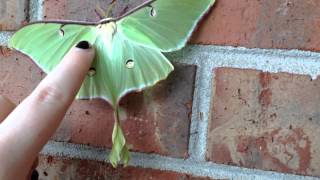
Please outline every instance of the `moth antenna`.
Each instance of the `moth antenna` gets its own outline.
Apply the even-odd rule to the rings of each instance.
[[[112,11],[112,10],[117,2],[116,0],[113,0],[108,7],[105,14],[106,16],[104,17],[108,17],[106,18],[110,17],[110,15]]]
[[[95,9],[95,13],[98,15],[100,19],[103,19],[107,17],[107,16],[103,9],[98,5],[97,5]]]
[[[106,24],[112,21],[114,21],[112,22],[118,21],[126,17],[143,8],[146,7],[150,6],[150,4],[158,0],[149,0],[147,1],[146,1],[140,5],[134,8],[122,15],[114,18],[105,18],[97,22],[76,21],[72,20],[48,20],[36,21],[28,23],[28,24],[21,27],[19,28],[22,28],[29,25],[43,23],[47,24],[48,23],[58,23],[64,25],[68,25],[72,24],[90,26],[96,26],[100,24]],[[112,1],[115,2],[117,1]]]

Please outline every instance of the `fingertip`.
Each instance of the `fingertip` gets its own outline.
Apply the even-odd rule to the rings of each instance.
[[[90,61],[93,61],[95,55],[95,51],[93,45],[91,44],[87,41],[81,41],[75,45],[71,50],[71,53],[76,54],[78,54],[86,59]]]
[[[93,47],[88,41],[82,41],[74,45],[64,57],[57,67],[39,84],[38,88],[34,91],[35,97],[35,101],[40,102],[45,102],[48,104],[56,104],[58,100],[58,102],[65,102],[68,104],[74,97],[76,93],[79,89],[87,74],[90,68],[93,61],[95,55],[95,51]],[[63,91],[61,88],[58,87],[63,87]]]
[[[95,51],[93,47],[90,43],[86,41],[82,41],[73,46],[69,51],[64,57],[57,67],[51,72],[48,75],[38,86],[34,93],[34,102],[40,103],[39,102],[53,105],[55,104],[59,104],[62,106],[71,102],[79,89],[87,74],[90,68],[93,61],[95,55]],[[64,87],[62,89],[58,87]]]

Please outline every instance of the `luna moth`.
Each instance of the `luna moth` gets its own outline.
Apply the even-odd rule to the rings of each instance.
[[[214,3],[214,0],[149,0],[120,17],[103,19],[98,22],[91,22],[60,20],[45,21],[33,22],[23,27],[15,33],[9,42],[9,47],[13,48],[24,53],[33,59],[34,61],[44,72],[49,73],[60,61],[68,51],[72,47],[80,41],[88,41],[95,47],[96,53],[95,59],[82,86],[77,95],[76,99],[84,99],[101,98],[109,102],[114,110],[115,121],[112,136],[112,140],[113,144],[109,159],[111,163],[115,168],[121,160],[126,165],[128,164],[130,157],[129,149],[120,125],[119,116],[119,102],[122,97],[132,91],[140,91],[146,88],[154,85],[159,81],[165,79],[174,68],[166,57],[161,53],[175,51],[184,47],[201,17],[207,12]]]

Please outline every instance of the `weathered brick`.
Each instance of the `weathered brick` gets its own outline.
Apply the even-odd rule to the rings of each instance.
[[[270,48],[293,49],[298,49],[318,51],[320,42],[318,35],[320,31],[319,25],[320,13],[318,9],[320,6],[320,2],[313,0],[308,1],[292,0],[251,0],[253,1],[241,0],[236,1],[230,0],[219,0],[199,25],[197,30],[191,39],[191,43],[198,44],[205,44],[241,46],[252,48]],[[48,19],[66,19],[92,21],[97,21],[101,18],[97,14],[98,5],[101,9],[106,10],[112,0],[103,1],[103,0],[86,1],[66,0],[46,0],[44,3],[44,17]],[[144,0],[134,0],[132,1],[117,1],[117,5],[112,10],[112,17],[118,16],[140,4]]]
[[[80,180],[95,179],[130,180],[137,180],[135,179],[144,180],[156,179],[159,180],[168,180],[166,179],[175,180],[211,180],[207,177],[196,177],[188,174],[184,174],[170,171],[164,171],[152,169],[146,169],[135,167],[118,168],[116,169],[112,168],[109,164],[93,161],[73,159],[56,158],[49,156],[41,156],[39,165],[37,169],[40,175],[39,179],[75,179]]]
[[[243,46],[251,48],[272,48],[295,49],[313,50],[318,51],[320,46],[319,34],[320,30],[319,25],[320,14],[319,9],[320,5],[320,1],[312,0],[307,1],[295,0],[237,0],[217,0],[215,6],[204,21],[201,24],[201,28],[193,35],[192,43],[239,46]]]
[[[318,139],[320,133],[319,129],[320,125],[319,107],[320,101],[320,79],[312,80],[309,76],[284,73],[268,73],[254,70],[250,70],[226,68],[216,68],[213,89],[213,96],[211,118],[208,131],[208,143],[207,156],[208,160],[218,163],[228,164],[232,164],[245,167],[308,175],[320,176],[320,142]]]
[[[11,99],[13,102],[18,103],[26,97],[33,90],[43,77],[44,73],[33,63],[31,61],[28,57],[17,52],[11,51],[9,49],[0,46],[0,94],[4,95]]]
[[[122,127],[132,150],[144,152],[153,152],[176,157],[184,157],[188,150],[189,129],[195,74],[196,68],[192,66],[179,65],[171,75],[166,80],[161,82],[153,88],[144,91],[140,93],[132,93],[121,101],[122,115]],[[54,139],[58,141],[67,141],[75,143],[86,144],[96,146],[111,147],[111,134],[113,126],[113,111],[107,103],[101,100],[93,101],[78,101],[74,103],[57,133]]]
[[[67,19],[71,20],[94,21],[98,21],[102,18],[99,15],[99,11],[105,13],[113,0],[93,0],[89,1],[83,0],[45,0],[43,6],[43,11],[44,10],[43,14],[44,18],[49,19]],[[110,12],[110,17],[115,17],[119,16],[123,14],[129,10],[144,2],[144,0],[136,0],[132,1],[126,0],[117,1],[117,2]]]
[[[144,91],[140,93],[132,93],[121,101],[122,115],[122,125],[129,144],[131,144],[131,149],[135,151],[146,152],[152,152],[175,157],[184,157],[188,150],[189,130],[196,66],[180,65],[176,66],[175,71],[171,74],[167,80],[161,82],[153,88]],[[53,139],[59,141],[63,141],[111,148],[111,136],[113,125],[113,111],[106,101],[101,100],[83,101],[74,102]],[[10,98],[16,103],[25,98],[40,81],[44,77],[44,73],[27,57],[15,52],[9,52],[3,48],[4,55],[0,56],[0,67],[7,67],[5,68],[0,68],[0,93]]]
[[[3,30],[15,30],[21,26],[27,19],[28,7],[28,0],[4,0],[0,1],[0,31]]]

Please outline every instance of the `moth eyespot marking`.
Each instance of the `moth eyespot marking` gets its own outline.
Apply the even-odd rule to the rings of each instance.
[[[93,67],[91,67],[88,72],[87,75],[91,77],[95,75],[96,73],[96,69]]]
[[[59,29],[59,35],[62,37],[64,37],[65,33],[63,29]]]
[[[131,59],[130,59],[126,61],[126,66],[129,70],[130,69],[134,68],[135,64],[133,60]]]
[[[153,7],[151,7],[150,14],[151,17],[155,17],[157,14],[157,12],[155,8]]]

